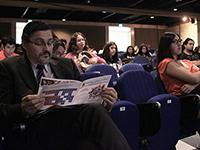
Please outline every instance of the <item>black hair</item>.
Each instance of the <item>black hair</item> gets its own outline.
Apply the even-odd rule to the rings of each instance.
[[[157,56],[157,64],[159,64],[163,59],[168,58],[173,58],[171,51],[171,43],[173,43],[176,36],[177,37],[178,35],[179,39],[181,37],[177,34],[172,32],[166,32],[160,39],[158,51]]]
[[[14,44],[15,45],[16,44],[15,39],[9,36],[6,36],[2,38],[1,41],[1,43],[5,48],[6,44],[10,44],[10,45]]]
[[[22,42],[27,41],[29,41],[29,39],[32,35],[34,32],[47,30],[51,30],[51,29],[50,25],[47,24],[43,22],[39,21],[31,21],[33,22],[29,22],[25,27],[23,30],[22,37]],[[53,31],[52,34],[53,36]]]
[[[186,49],[185,48],[185,46],[183,45],[187,45],[189,41],[193,41],[194,43],[194,40],[190,38],[185,38],[187,39],[183,42],[182,46],[182,50]]]
[[[116,43],[114,42],[109,42],[105,44],[103,50],[103,55],[102,53],[103,58],[107,61],[105,62],[112,63],[117,63],[118,60],[119,62],[118,53],[118,49]],[[115,53],[113,57],[112,55],[112,59],[109,54],[110,49],[109,48],[113,45],[115,45],[116,47],[116,53]]]

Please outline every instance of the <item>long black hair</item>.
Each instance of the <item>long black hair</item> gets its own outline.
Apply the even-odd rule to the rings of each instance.
[[[114,42],[109,42],[105,44],[103,50],[103,54],[102,55],[106,62],[109,63],[117,63],[119,61],[118,54],[118,49],[116,43]],[[110,50],[109,48],[113,45],[115,45],[116,47],[116,52],[111,58],[109,54]]]
[[[172,32],[165,32],[165,33],[160,39],[158,51],[157,56],[157,64],[159,64],[163,59],[168,58],[173,58],[173,56],[171,52],[171,43],[173,43],[175,38],[175,37],[179,37],[179,38],[181,37],[177,34]]]

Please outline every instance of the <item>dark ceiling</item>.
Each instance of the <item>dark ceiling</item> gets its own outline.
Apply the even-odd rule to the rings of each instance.
[[[37,19],[60,20],[64,19],[67,21],[105,22],[112,23],[144,24],[167,25],[169,26],[180,23],[183,16],[188,16],[191,18],[200,18],[200,0],[59,0],[61,1],[52,0],[0,0],[0,18],[12,18],[33,19]],[[178,11],[174,11],[175,8]],[[154,16],[154,18],[150,17]]]

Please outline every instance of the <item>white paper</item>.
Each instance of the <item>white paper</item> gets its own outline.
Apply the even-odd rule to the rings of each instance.
[[[107,87],[109,82],[111,78],[111,75],[104,75],[106,76],[102,76],[94,78],[89,79],[82,82],[75,80],[69,80],[57,79],[42,77],[38,92],[38,95],[42,95],[45,96],[45,101],[44,106],[40,110],[44,110],[52,106],[58,106],[62,107],[65,106],[81,104],[90,103],[100,103],[102,102],[101,93],[103,89],[103,88]]]

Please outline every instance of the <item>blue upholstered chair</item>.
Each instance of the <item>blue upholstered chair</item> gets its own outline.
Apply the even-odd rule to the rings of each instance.
[[[139,114],[138,109],[136,105],[130,102],[126,101],[117,101],[113,106],[111,113],[111,117],[127,140],[132,150],[137,150],[139,149],[138,145],[139,141]]]
[[[130,71],[123,73],[119,78],[116,87],[117,92],[118,91],[119,98],[128,100],[136,104],[147,103],[158,102],[161,104],[160,115],[160,129],[155,135],[148,137],[150,149],[151,147],[155,150],[157,149],[160,150],[156,145],[162,145],[162,150],[169,149],[175,146],[175,145],[178,140],[179,133],[179,129],[180,109],[180,102],[177,97],[175,97],[169,94],[159,95],[159,93],[156,84],[153,79],[149,72],[143,71]],[[169,135],[171,137],[169,141],[170,141],[169,144],[165,141],[169,140],[165,138],[159,138],[165,136],[165,134]],[[167,131],[166,127],[168,126],[168,124],[171,129]],[[148,123],[152,123],[150,119]]]
[[[183,97],[179,98],[181,105],[182,109],[181,114],[181,122],[180,137],[178,138],[183,138],[189,136],[190,136],[196,133],[196,131],[200,132],[200,120],[195,120],[195,116],[193,111],[196,109],[196,105],[198,105],[198,101],[200,101],[200,97],[198,95],[192,94],[188,94],[190,95],[181,96]],[[167,95],[167,92],[161,79],[160,78],[159,74],[156,69],[155,71],[151,72],[151,74],[158,88],[160,94],[161,93],[166,93]],[[191,108],[193,109],[190,109]]]
[[[151,72],[153,69],[152,62],[149,61],[146,57],[138,55],[139,56],[134,57],[134,60],[133,58],[132,63],[134,63],[141,64],[146,71]]]
[[[101,73],[103,75],[112,75],[111,79],[111,83],[110,81],[109,86],[114,86],[116,83],[118,78],[117,71],[111,66],[107,64],[93,64],[95,65],[91,65],[88,69],[87,67],[86,73],[91,72]]]
[[[98,72],[88,72],[86,73],[81,73],[80,76],[80,80],[82,81],[92,78],[102,76],[102,74]]]
[[[141,64],[133,63],[129,63],[124,65],[120,68],[119,72],[119,76],[120,75],[125,72],[131,70],[139,70],[144,71],[144,69],[142,65]]]

